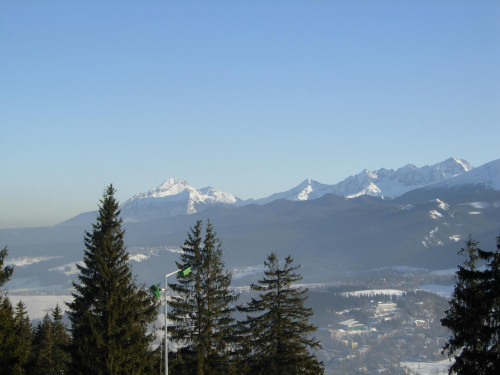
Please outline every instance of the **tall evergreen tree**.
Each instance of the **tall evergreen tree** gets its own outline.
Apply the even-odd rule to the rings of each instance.
[[[155,337],[147,334],[147,325],[155,319],[157,313],[155,303],[146,290],[137,286],[132,274],[128,253],[124,244],[124,232],[118,203],[114,196],[115,190],[111,184],[106,190],[101,200],[96,224],[92,224],[93,232],[85,232],[84,241],[85,246],[83,266],[77,266],[80,273],[78,277],[80,284],[73,283],[76,292],[72,294],[74,298],[73,302],[68,303],[70,320],[72,324],[72,369],[75,374],[145,374],[151,371],[150,344]]]
[[[230,356],[233,337],[232,332],[232,325],[234,321],[231,314],[236,308],[232,305],[239,297],[229,289],[232,277],[229,271],[225,271],[222,256],[221,241],[216,236],[212,224],[208,221],[205,228],[205,235],[202,234],[203,221],[199,220],[189,233],[183,247],[183,252],[177,266],[180,268],[187,264],[191,266],[192,271],[188,276],[178,277],[177,283],[168,284],[176,294],[169,303],[173,310],[167,315],[174,324],[169,330],[172,341],[178,344],[179,349],[172,369],[173,373],[204,375],[228,373],[230,366]]]
[[[497,249],[493,252],[484,251],[478,248],[478,242],[469,237],[465,246],[459,253],[467,257],[463,266],[458,266],[456,285],[445,318],[441,320],[442,325],[450,329],[451,335],[443,350],[450,357],[454,356],[456,362],[449,368],[449,373],[486,375],[500,373],[500,235],[497,239]],[[476,266],[478,261],[486,262],[484,269],[480,269]]]
[[[276,253],[271,253],[264,264],[266,268],[264,278],[258,281],[258,285],[251,285],[251,289],[259,294],[258,299],[252,298],[246,307],[240,307],[241,311],[248,313],[245,321],[240,323],[246,328],[248,351],[249,355],[248,360],[251,369],[250,374],[265,374],[274,375],[323,374],[323,364],[317,358],[313,351],[321,347],[319,341],[310,336],[317,328],[308,322],[313,313],[312,309],[304,307],[304,302],[307,298],[307,289],[297,288],[291,285],[303,278],[296,272],[300,266],[292,266],[293,259],[289,256],[285,260],[285,264],[281,267]]]

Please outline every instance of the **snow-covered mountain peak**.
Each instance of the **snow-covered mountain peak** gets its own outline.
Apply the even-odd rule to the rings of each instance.
[[[410,171],[418,169],[418,167],[413,164],[409,163],[407,164],[403,167],[400,168],[396,171]]]
[[[441,162],[427,168],[432,168],[437,170],[441,172],[444,177],[450,178],[460,174],[464,172],[468,172],[474,168],[471,164],[464,160],[453,157]]]
[[[168,189],[172,187],[173,186],[181,184],[182,185],[187,185],[187,183],[186,181],[176,177],[171,177],[161,184],[157,189]]]
[[[210,199],[214,202],[222,203],[227,204],[234,204],[240,201],[239,199],[232,194],[220,191],[212,187],[204,187],[206,188],[199,189],[199,191],[204,197],[208,197],[208,199]]]
[[[195,189],[188,185],[187,181],[174,177],[168,179],[158,187],[149,191],[145,193],[140,193],[135,195],[132,199],[141,198],[158,198],[175,195],[179,194],[186,190],[191,190]]]
[[[269,197],[258,199],[253,202],[260,204],[265,204],[271,202],[275,200],[282,199],[295,201],[299,201],[315,199],[320,197],[330,192],[331,186],[324,184],[318,182],[310,178],[307,178],[298,185],[290,190],[278,193],[273,194]]]
[[[175,177],[170,178],[162,184],[157,188],[153,190],[154,194],[153,196],[157,197],[161,197],[170,195],[174,195],[178,194],[187,189],[192,189],[185,180],[180,179]]]
[[[204,209],[212,205],[232,205],[242,201],[229,193],[222,192],[212,187],[207,187],[199,190],[191,186],[184,180],[174,177],[168,179],[158,187],[147,192],[136,194],[122,205],[122,215],[126,221],[139,221],[148,220],[157,217],[165,217],[183,214],[192,214]]]
[[[297,189],[303,189],[311,186],[312,183],[317,182],[309,178],[307,178],[299,184],[296,188]]]
[[[206,187],[199,189],[200,192],[206,195],[214,195],[217,191],[218,190],[210,186],[209,186],[207,187]]]
[[[462,165],[463,169],[467,172],[473,169],[474,168],[471,164],[464,160],[453,157],[447,160],[452,160],[456,163]]]
[[[476,186],[481,185],[484,189],[491,190],[500,190],[500,158],[476,168],[472,168],[466,161],[465,167],[470,168],[467,173],[459,174],[429,187],[430,188],[452,188],[467,185]]]
[[[465,160],[454,158],[450,158],[442,162],[432,165],[419,168],[413,164],[408,164],[396,170],[383,168],[372,171],[365,169],[356,175],[351,176],[340,182],[334,185],[328,185],[320,183],[309,178],[304,180],[296,187],[284,192],[276,193],[268,197],[253,201],[260,204],[265,204],[277,199],[296,200],[309,200],[318,198],[328,193],[332,193],[349,198],[354,198],[363,195],[397,197],[411,190],[429,185],[437,182],[446,180],[453,177],[472,170],[474,167]]]
[[[302,201],[320,198],[327,194],[336,194],[347,199],[366,195],[380,197],[397,197],[416,189],[453,189],[465,186],[479,191],[490,190],[500,190],[500,159],[476,168],[463,159],[449,158],[443,162],[419,168],[412,164],[408,164],[396,170],[383,168],[374,171],[364,170],[334,185],[322,184],[310,178],[304,180],[294,188],[256,200],[250,199],[243,201],[232,194],[220,191],[210,186],[201,189],[197,189],[189,185],[186,181],[176,177],[170,178],[154,189],[144,193],[140,193],[135,195],[120,206],[122,215],[125,222],[142,221],[179,215],[192,214],[214,206],[234,207],[251,204],[265,204],[281,199],[293,201]]]
[[[367,186],[363,189],[358,192],[351,195],[347,195],[346,198],[355,198],[364,195],[377,196],[381,196],[384,194],[381,194],[382,192],[377,185],[372,182],[369,182]]]
[[[383,168],[375,171],[364,170],[359,174],[349,177],[343,181],[333,186],[332,192],[351,198],[362,195],[381,196],[399,196],[411,190],[422,187],[460,175],[473,169],[473,166],[464,160],[454,158],[450,158],[442,162],[432,165],[419,168],[412,164],[408,164],[396,170]]]
[[[370,179],[374,179],[378,178],[377,173],[377,171],[370,171],[366,169],[363,172],[364,175],[366,175],[366,177]]]
[[[287,192],[279,194],[284,194],[280,199],[297,200],[307,200],[310,198],[310,194],[319,189],[321,189],[322,184],[318,183],[318,182],[311,179],[312,178],[307,178],[295,188]]]

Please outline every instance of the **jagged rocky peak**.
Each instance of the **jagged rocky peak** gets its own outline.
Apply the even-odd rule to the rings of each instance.
[[[483,186],[484,189],[489,190],[500,190],[500,158],[476,168],[465,162],[464,168],[470,168],[466,173],[462,173],[442,181],[434,186],[432,187],[441,188],[451,188],[461,186]]]
[[[416,170],[419,168],[413,164],[409,163],[404,166],[398,169],[397,168],[397,172],[411,171]],[[392,170],[391,170],[391,171],[395,172]]]
[[[223,192],[214,188],[209,186],[198,190],[199,193],[208,198],[211,202],[215,202],[227,204],[233,204],[242,201],[231,193]]]
[[[360,177],[364,177],[372,179],[374,179],[378,178],[378,171],[370,171],[366,169],[364,169],[359,175]]]
[[[306,188],[310,186],[311,186],[312,182],[315,182],[310,178],[308,178],[306,179],[297,186],[297,188]]]
[[[320,183],[309,178],[304,180],[297,186],[287,191],[273,194],[268,197],[260,199],[254,202],[264,204],[278,199],[297,200],[309,200],[318,198],[328,193],[332,193],[349,198],[357,197],[361,195],[382,196],[389,196],[393,197],[401,195],[413,189],[421,187],[451,178],[473,169],[473,166],[464,160],[455,158],[450,158],[442,162],[432,165],[419,168],[413,164],[408,164],[396,170],[382,168],[378,170],[371,171],[366,169],[355,175],[351,176],[340,182],[334,185],[328,185]]]
[[[413,189],[448,179],[469,171],[474,168],[471,164],[464,160],[455,158],[450,158],[442,162],[432,165],[419,168],[412,164],[408,164],[396,170],[383,168],[374,171],[364,170],[358,174],[347,178],[343,181],[333,186],[333,190],[338,194],[350,197],[355,197],[361,195],[384,196],[398,196]]]
[[[453,157],[435,165],[438,169],[442,170],[444,174],[445,173],[455,175],[470,171],[474,168],[471,164],[464,160]]]

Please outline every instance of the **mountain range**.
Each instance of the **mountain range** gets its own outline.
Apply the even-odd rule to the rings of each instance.
[[[412,164],[408,164],[396,170],[383,168],[379,170],[371,171],[365,170],[334,185],[326,185],[308,178],[297,186],[287,191],[276,193],[264,198],[243,200],[230,193],[222,192],[212,187],[197,189],[189,185],[187,181],[174,177],[167,180],[156,188],[144,193],[136,194],[121,205],[122,215],[125,222],[140,222],[165,217],[170,217],[185,214],[193,214],[214,206],[238,207],[249,204],[266,204],[276,200],[282,199],[294,201],[302,201],[316,199],[328,194],[336,194],[348,198],[352,198],[364,195],[379,197],[396,197],[413,190],[451,179],[475,169],[468,161],[455,158],[449,158],[443,162],[419,168]],[[82,222],[86,222],[95,218],[96,212],[82,214],[70,220],[65,224]]]
[[[364,195],[383,197],[397,197],[409,191],[457,176],[473,169],[474,167],[466,161],[455,158],[450,158],[443,162],[432,165],[419,168],[412,164],[409,164],[396,170],[383,168],[379,170],[372,171],[364,170],[358,174],[350,177],[334,185],[327,185],[308,179],[304,181],[296,187],[286,192],[274,194],[266,198],[257,200],[256,203],[268,203],[277,199],[300,200],[306,200],[315,199],[329,193],[340,195],[348,198],[352,198]]]
[[[126,241],[135,271],[144,282],[160,282],[164,272],[174,267],[187,232],[199,219],[211,221],[222,241],[226,265],[233,270],[237,282],[248,285],[253,272],[259,272],[263,261],[271,251],[277,251],[280,258],[291,254],[302,269],[305,281],[328,282],[342,274],[381,267],[396,266],[419,267],[429,269],[455,268],[462,260],[457,254],[470,233],[485,248],[494,248],[500,228],[500,159],[475,168],[463,160],[452,158],[440,163],[419,168],[409,164],[396,170],[363,171],[335,185],[324,184],[308,179],[292,189],[260,199],[243,201],[232,194],[221,192],[211,187],[196,189],[183,180],[172,177],[155,189],[135,195],[121,205]],[[76,274],[76,265],[83,257],[82,235],[96,219],[97,213],[88,211],[53,227],[9,229],[0,230],[0,242],[9,246],[9,257],[17,267],[9,288],[20,291],[68,289]]]

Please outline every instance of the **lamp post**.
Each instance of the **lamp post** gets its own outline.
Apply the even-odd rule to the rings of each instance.
[[[184,266],[184,267],[165,275],[164,284],[164,289],[160,290],[156,285],[151,286],[150,290],[156,298],[161,298],[161,291],[164,291],[165,295],[164,296],[165,325],[164,327],[165,335],[165,375],[168,375],[168,349],[167,326],[167,278],[175,274],[178,274],[178,276],[183,277],[191,273],[191,266]]]

